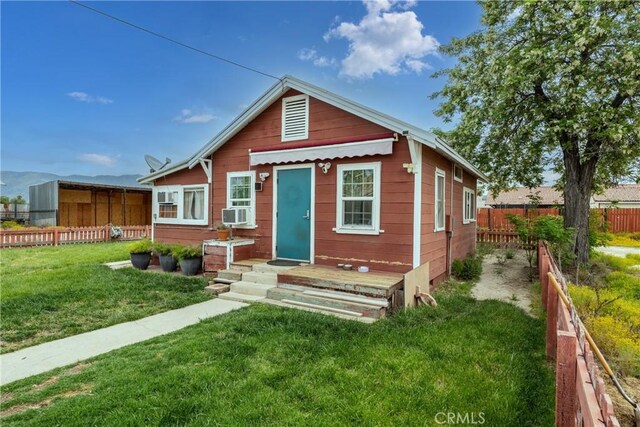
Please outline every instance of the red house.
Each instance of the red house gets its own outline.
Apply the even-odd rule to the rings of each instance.
[[[233,230],[234,240],[207,249],[204,270],[215,271],[243,258],[292,259],[319,265],[335,266],[340,263],[367,266],[373,271],[405,273],[429,261],[429,275],[432,283],[446,277],[451,261],[475,251],[476,182],[488,178],[435,135],[293,77],[285,76],[202,148],[188,159],[145,176],[139,181],[153,185],[154,237],[162,241],[199,243],[216,238],[215,224],[221,221],[223,208],[234,208],[239,212]]]

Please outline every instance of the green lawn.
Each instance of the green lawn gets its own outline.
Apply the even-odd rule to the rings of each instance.
[[[209,298],[203,291],[206,282],[202,279],[141,272],[130,268],[113,271],[101,263],[128,259],[126,243],[101,243],[24,249],[3,249],[0,253],[1,301],[2,326],[1,330],[2,352],[9,352],[25,347],[139,318],[203,301]]]
[[[438,308],[423,307],[368,325],[316,314],[263,305],[256,305],[208,320],[174,333],[109,353],[72,368],[65,368],[2,387],[2,426],[101,425],[399,425],[433,426],[437,413],[452,412],[483,419],[490,426],[544,426],[553,425],[554,401],[554,376],[544,357],[544,321],[527,316],[523,311],[511,305],[495,301],[477,302],[458,291],[437,293]]]

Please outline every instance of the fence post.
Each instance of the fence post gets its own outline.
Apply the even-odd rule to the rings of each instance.
[[[111,241],[110,240],[110,235],[111,229],[109,224],[107,224],[104,229],[105,231],[104,241],[107,242]]]
[[[577,338],[575,333],[564,331],[557,331],[557,338],[556,375],[556,410],[555,425],[559,427],[572,427],[576,426],[576,403],[577,397],[576,393],[577,357],[576,351],[577,345]]]
[[[54,239],[53,240],[53,246],[58,246],[59,244],[59,232],[58,228],[54,228],[53,235]]]
[[[546,336],[546,354],[548,359],[554,359],[556,354],[557,328],[558,306],[558,301],[559,297],[555,287],[551,285],[552,286],[548,286],[547,299],[547,313]],[[549,282],[550,278],[546,281]]]

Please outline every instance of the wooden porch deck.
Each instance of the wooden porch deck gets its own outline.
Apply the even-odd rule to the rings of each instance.
[[[390,298],[396,290],[403,286],[404,275],[397,273],[371,271],[364,273],[339,269],[334,267],[315,265],[303,265],[278,273],[278,286],[290,284],[290,285],[305,286],[327,289],[331,289],[353,293],[378,297]]]

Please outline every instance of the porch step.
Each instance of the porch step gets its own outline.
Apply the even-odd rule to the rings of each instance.
[[[360,297],[346,294],[340,295],[335,292],[330,294],[325,291],[315,291],[311,289],[305,290],[297,290],[281,287],[277,287],[268,290],[266,294],[267,298],[282,301],[289,304],[297,305],[355,316],[362,316],[377,319],[385,316],[386,310],[379,299],[370,299],[375,301],[366,300]]]
[[[231,292],[242,294],[259,296],[261,297],[265,297],[269,289],[275,288],[275,285],[272,285],[259,283],[243,281],[239,281],[234,283],[230,285]]]
[[[230,263],[230,269],[245,272],[252,271],[255,264],[263,264],[270,260],[267,259],[255,258],[245,260],[237,261]]]
[[[213,282],[223,284],[230,284],[235,282],[239,280],[226,279],[218,277],[214,278],[213,277]]]
[[[369,324],[374,323],[377,319],[361,316],[353,316],[323,309],[304,305],[287,303],[280,300],[275,300],[268,298],[258,301],[262,303],[299,310],[317,313],[331,316],[336,317],[347,320],[351,320]]]
[[[246,272],[242,274],[242,281],[247,282],[251,282],[269,285],[273,285],[273,286],[277,285],[278,280],[277,273],[271,272],[259,272],[254,271],[250,272]]]
[[[282,272],[296,267],[290,266],[276,266],[270,265],[266,263],[259,263],[261,264],[257,264],[253,265],[253,271],[255,272],[268,273],[277,273]]]
[[[219,295],[218,298],[226,300],[230,300],[234,301],[251,303],[261,301],[266,298],[263,296],[251,295],[230,291],[232,292],[227,292]]]
[[[306,295],[316,296],[331,299],[359,303],[376,307],[385,308],[389,307],[389,301],[384,298],[376,298],[372,297],[327,289],[320,289],[302,286],[287,284],[279,284],[278,287],[301,292]]]
[[[220,270],[219,269],[217,278],[221,279],[225,279],[235,281],[240,281],[242,278],[243,271],[242,271],[235,269],[227,269],[225,270]]]

